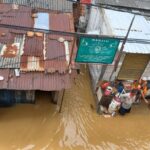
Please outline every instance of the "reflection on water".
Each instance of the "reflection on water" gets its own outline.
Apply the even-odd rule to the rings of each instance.
[[[56,106],[50,103],[49,94],[47,93],[39,93],[37,97],[37,103],[34,105],[17,105],[13,107],[9,108],[0,108],[0,150],[61,150],[59,149],[68,150],[70,149],[75,150],[150,150],[150,130],[149,126],[150,122],[150,111],[145,104],[139,105],[134,106],[131,113],[123,117],[117,116],[113,118],[105,118],[96,114],[95,108],[91,107],[91,105],[95,107],[94,98],[91,91],[89,77],[87,72],[85,68],[83,68],[81,75],[76,79],[72,89],[65,92],[64,100],[61,114],[56,113]]]

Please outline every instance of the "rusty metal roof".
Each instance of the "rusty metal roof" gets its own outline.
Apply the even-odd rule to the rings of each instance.
[[[49,73],[53,73],[58,71],[58,72],[62,74],[63,73],[64,73],[68,70],[68,66],[65,60],[46,60],[44,63],[44,67],[46,72]]]
[[[70,13],[62,14],[50,13],[50,20],[49,18],[50,29],[53,30],[59,31],[74,32],[74,26],[73,15]],[[49,39],[58,39],[60,36],[60,35],[49,34]],[[73,37],[61,35],[61,37],[62,37],[66,40],[70,40],[69,41],[73,40]]]
[[[13,9],[12,5],[4,4],[0,4],[0,8],[1,6],[3,9],[1,10],[0,11],[0,23],[3,24],[14,25],[28,27],[33,27],[34,21],[35,20],[31,17],[32,13],[32,9],[24,6],[19,6],[18,9]],[[3,11],[4,8],[8,11]]]
[[[19,76],[21,77],[16,77],[13,69],[1,69],[0,76],[3,76],[4,78],[4,80],[2,81],[0,81],[0,89],[4,89],[19,90],[37,90],[48,91],[52,91],[64,89],[70,88],[71,84],[71,78],[69,74],[62,74],[64,75],[57,73],[49,74],[33,72],[23,73]]]
[[[0,43],[0,68],[20,68],[20,62],[21,54],[23,47],[22,48],[23,40],[23,35],[19,35],[15,37],[14,43],[17,45],[18,45],[18,46],[16,54],[12,57],[10,57],[10,51],[12,54],[12,49],[8,48],[10,49],[7,49],[8,45],[9,44],[5,45]]]
[[[45,70],[48,72],[52,72],[59,71],[60,73],[67,72],[65,71],[69,68],[67,68],[66,56],[65,51],[65,47],[64,42],[60,42],[57,40],[61,37],[59,36],[58,35],[58,39],[53,39],[57,37],[54,35],[55,36],[50,35],[50,37],[49,35],[46,41],[46,48],[45,59],[46,57],[45,66]]]
[[[119,6],[128,7],[131,8],[129,7],[136,8],[145,9],[149,10],[150,8],[150,0],[95,0],[95,3],[98,4],[103,4],[107,5],[108,4],[114,6]]]
[[[41,60],[39,61],[43,60],[43,56],[47,62],[45,63],[45,70],[49,71],[48,72],[54,68],[56,68],[56,71],[65,72],[61,70],[65,70],[67,69],[65,59],[66,61],[66,49],[64,45],[64,43],[58,42],[59,38],[65,38],[63,39],[69,41],[69,54],[71,54],[71,51],[72,47],[70,47],[70,46],[73,41],[73,37],[64,36],[58,35],[51,35],[51,34],[46,36],[46,39],[44,39],[44,35],[41,36],[43,37],[37,36],[40,34],[38,33],[33,32],[35,36],[29,37],[26,33],[24,44],[25,42],[24,46],[22,58],[24,63],[22,66],[21,64],[21,70],[28,71],[33,71],[38,70],[43,72],[44,68],[40,68],[44,66],[41,62],[37,62],[36,66],[35,63],[28,63],[28,60],[30,61],[34,60],[36,61]],[[11,24],[19,26],[21,25],[31,27],[29,26],[34,27],[34,22],[33,24],[34,19],[31,16],[31,12],[32,12],[31,8],[28,8],[24,6],[18,6],[18,9],[12,9],[12,5],[4,4],[0,4],[0,6],[4,6],[1,8],[6,8],[7,12],[0,14],[2,17],[1,23],[7,24],[11,25]],[[65,13],[61,14],[59,13],[50,12],[45,14],[49,14],[49,28],[53,30],[66,31],[70,32],[74,32],[73,19],[73,15],[69,13]],[[17,62],[12,61],[7,58],[8,62],[14,65],[13,67],[7,64],[9,63],[3,59],[1,61],[2,63],[1,63],[0,67],[3,68],[19,68],[20,66],[19,62],[20,60],[20,57]],[[24,34],[26,32],[17,31],[13,29],[8,33],[12,33],[9,35],[15,35],[16,36],[20,34]],[[41,67],[39,68],[35,69],[35,68],[31,66],[34,65],[35,67]],[[24,60],[27,60],[27,64],[25,66],[25,64]],[[52,59],[55,58],[55,60],[49,61],[49,59]],[[28,56],[32,56],[28,58],[26,58]],[[2,64],[4,62],[6,62],[5,64]],[[3,45],[0,46],[3,47]],[[16,65],[13,64],[15,63]]]
[[[64,36],[58,35],[51,35],[46,34],[38,36],[34,31],[34,36],[29,37],[25,31],[22,31],[11,29],[10,28],[8,33],[15,39],[11,44],[18,43],[19,47],[16,52],[16,47],[12,47],[13,45],[8,49],[4,48],[4,44],[0,43],[0,68],[6,68],[4,69],[0,69],[0,73],[5,76],[5,80],[0,82],[0,88],[3,89],[7,88],[17,90],[43,90],[48,91],[65,89],[70,87],[72,74],[69,74],[68,70],[69,68],[68,58],[71,58],[71,54],[72,49],[73,45],[73,37]],[[19,11],[18,9],[14,10],[11,9],[12,6],[7,5],[4,11],[6,13],[0,13],[2,16],[2,23],[18,25],[22,25],[29,26],[33,27],[34,25],[33,19],[31,16],[31,9],[23,9],[27,7],[19,6]],[[68,13],[58,14],[59,13],[49,12],[49,23],[50,29],[63,31],[74,32],[73,15]],[[20,69],[20,77],[15,76],[14,71],[16,68]],[[24,16],[29,11],[28,16]],[[3,8],[2,5],[0,4],[0,8]],[[59,39],[64,39],[63,42]],[[76,53],[76,48],[74,53]],[[67,43],[64,42],[67,41]]]
[[[66,57],[65,44],[59,40],[61,38],[65,40],[66,41],[70,41],[68,42],[69,50],[69,56],[70,58],[72,48],[73,44],[72,46],[73,41],[73,37],[57,35],[48,34],[46,40],[46,48],[45,59],[46,57],[45,66],[45,70],[48,72],[52,72],[57,71],[61,73],[63,73],[67,71],[68,69],[67,60],[66,62]],[[50,16],[50,29],[54,30],[65,31],[74,32],[73,20],[73,16],[69,14],[57,14],[51,13]]]
[[[38,57],[43,56],[44,42],[44,37],[37,37],[36,35],[32,37],[30,37],[26,36],[25,40],[24,49],[24,54],[22,55],[29,56],[36,56]]]
[[[51,74],[44,74],[40,73],[38,74],[34,74],[34,76],[33,89],[40,90],[49,91],[66,89],[71,87],[71,82],[70,75],[68,74],[61,74],[57,73]]]
[[[12,0],[14,1],[10,0],[3,0],[0,2],[7,3],[13,3],[21,5],[25,5],[29,7],[36,8],[41,8],[51,10],[65,12],[72,12],[73,10],[73,3],[67,0],[45,0],[47,1],[43,0]]]
[[[67,15],[61,14],[51,13],[50,16],[50,24],[49,22],[50,26],[50,29],[55,30],[64,31],[68,31],[69,28],[70,30],[70,23],[68,19],[69,19],[69,16]]]
[[[27,71],[25,72],[30,71],[44,71],[44,57],[43,56],[39,57],[31,56],[24,56],[24,54],[21,58],[20,69],[22,71]]]
[[[65,49],[63,41],[62,43],[57,40],[52,40],[48,38],[46,40],[46,51],[45,55],[46,59],[51,59],[60,60],[64,60],[65,58]]]
[[[69,37],[65,36],[48,34],[49,35],[45,35],[45,39],[41,39],[44,37],[36,37],[35,35],[32,37],[26,37],[24,49],[24,53],[21,59],[21,70],[24,71],[41,71],[45,70],[45,71],[50,73],[55,72],[63,73],[67,71],[68,70],[68,66],[66,60],[66,54],[64,42],[60,42],[59,39],[60,38],[64,38],[64,40],[68,40],[69,46],[69,54],[71,54],[73,39],[73,37]],[[50,13],[50,29],[64,31],[68,31],[72,32],[74,31],[73,26],[73,21],[70,19],[73,19],[71,15],[69,14],[60,14]],[[41,57],[35,60],[34,58],[30,59],[30,61],[34,61],[32,60],[36,61],[32,63],[29,62],[29,58],[26,57],[28,56],[32,56]],[[43,46],[43,45],[45,42],[45,50]],[[43,55],[44,53],[44,58],[42,57]],[[44,60],[45,59],[44,63],[42,60]],[[39,69],[38,67],[39,65]]]
[[[2,44],[8,43],[12,43],[14,41],[14,37],[13,34],[10,33],[10,29],[2,28],[0,28],[0,43],[4,43]]]
[[[0,72],[0,76],[4,77],[4,80],[0,81],[0,89],[7,89],[8,83],[7,83],[9,76],[9,69],[1,69]]]

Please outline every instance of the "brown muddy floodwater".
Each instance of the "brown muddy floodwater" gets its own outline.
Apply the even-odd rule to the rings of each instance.
[[[48,92],[43,94],[39,93],[37,97],[37,101],[35,105],[29,104],[16,105],[10,108],[0,108],[0,150],[71,150],[138,150],[150,150],[150,111],[145,104],[138,105],[134,105],[131,113],[123,117],[117,116],[113,118],[105,118],[96,114],[95,110],[91,109],[90,104],[92,104],[95,108],[94,99],[91,91],[89,77],[87,72],[85,68],[82,69],[81,75],[77,78],[76,83],[71,90],[66,91],[65,93],[62,111],[59,115],[56,111],[56,106],[50,103]]]

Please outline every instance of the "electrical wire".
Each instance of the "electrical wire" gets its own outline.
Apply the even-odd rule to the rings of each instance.
[[[45,59],[41,59],[37,61],[36,60],[34,61],[23,61],[19,62],[21,61],[17,62],[12,63],[12,62],[2,65],[0,65],[0,69],[3,68],[7,69],[5,67],[12,65],[22,64],[27,63],[29,63],[36,62],[34,63],[38,62],[36,63],[40,62],[45,61],[43,62],[47,61],[54,60],[58,59],[59,62],[59,58],[62,58],[68,56],[66,55],[61,55],[59,56],[47,59],[43,60]],[[112,64],[108,64],[98,63],[91,63],[94,64],[99,64],[108,65],[112,66]],[[72,53],[73,56],[74,54],[74,56],[78,54],[76,53]],[[86,64],[84,62],[82,63],[79,62],[80,64]],[[68,54],[69,56],[71,55],[69,54]],[[61,60],[60,59],[60,61],[61,61]],[[90,64],[90,63],[89,62],[89,64]],[[77,63],[78,63],[78,62],[77,62]]]
[[[107,39],[117,39],[121,41],[122,42],[125,38],[126,37],[120,36],[116,36],[100,35],[95,35],[93,34],[91,35],[83,33],[73,32],[60,31],[56,30],[51,30],[41,29],[28,27],[20,26],[12,25],[4,24],[0,24],[0,28],[1,27],[12,29],[27,31],[39,32],[43,32],[47,34],[55,34],[68,36],[72,36],[78,38],[83,38],[81,37],[90,38]],[[150,40],[141,39],[137,39],[129,38],[127,40],[128,43],[148,44],[150,44]],[[62,55],[64,56],[58,56],[54,58],[48,59],[47,58],[47,61],[50,60],[54,60],[62,57],[66,57],[66,55]],[[32,62],[36,62],[36,61],[27,61],[25,62],[20,62],[23,63]],[[19,62],[15,63],[10,63],[12,64],[11,65],[21,63]],[[6,67],[4,66],[7,65],[7,66],[11,64],[5,64],[6,65],[2,66],[0,67]],[[96,6],[92,4],[91,4],[90,6]],[[46,61],[46,60],[39,60],[42,61]],[[37,61],[37,63],[38,62],[40,61]]]
[[[97,7],[107,9],[119,11],[126,12],[134,14],[139,15],[150,17],[150,10],[148,9],[142,8],[138,8],[131,6],[133,7],[126,6],[116,5],[106,4],[99,2],[100,3],[96,2],[95,4],[91,3],[92,4],[83,3],[78,1],[70,0],[66,0],[73,3],[77,3],[88,6],[89,7]],[[37,9],[41,9],[39,8],[41,7],[35,7],[37,6],[32,7],[30,3],[30,2],[26,4],[22,3],[21,4],[18,2],[0,2],[0,3],[5,4],[14,4],[14,3],[18,5],[30,7]],[[62,10],[59,9],[61,8],[56,8],[56,10],[58,9],[59,12],[67,12],[67,11],[62,9]],[[45,5],[46,7],[46,3],[42,2],[42,6],[43,6]],[[42,9],[49,10],[48,8],[41,8]],[[34,3],[36,3],[35,0],[34,1]],[[57,7],[59,6],[57,5],[56,5]],[[58,1],[57,3],[59,3]]]
[[[73,3],[77,3],[90,7],[95,7],[107,9],[118,11],[131,13],[132,14],[144,16],[150,17],[150,9],[139,8],[133,7],[121,6],[117,5],[105,4],[101,3],[97,3],[93,4],[94,3],[87,4],[89,3],[83,3],[78,1],[70,0],[66,0],[71,2]]]
[[[43,32],[49,34],[56,34],[68,36],[72,36],[78,38],[82,37],[93,38],[104,38],[117,39],[121,41],[122,41],[126,38],[123,36],[119,36],[103,35],[98,35],[94,34],[96,35],[93,34],[91,35],[83,33],[75,32],[58,31],[54,30],[50,30],[40,29],[28,27],[20,26],[13,25],[9,24],[10,25],[6,24],[0,24],[0,27],[2,27],[6,28],[19,30],[26,31],[41,32]],[[143,39],[129,38],[128,37],[127,41],[133,43],[149,44],[150,44],[150,40]],[[92,6],[95,4],[90,4],[90,6]]]
[[[41,59],[37,61],[36,60],[34,61],[23,61],[19,62],[21,61],[12,63],[11,62],[3,65],[0,65],[0,68],[3,68],[11,65],[15,65],[22,64],[36,62],[34,63],[38,62],[36,63],[44,61],[45,63],[45,61],[54,60],[56,59],[65,57],[69,55],[70,57],[69,53],[68,55],[62,55],[55,57],[47,59],[43,60],[45,59]],[[77,53],[72,53],[75,54]],[[34,55],[34,57],[35,57],[35,56]],[[7,58],[6,57],[6,59],[7,59]],[[60,59],[60,61],[61,61],[61,60]]]
[[[69,32],[63,31],[53,30],[49,30],[45,29],[35,28],[20,26],[12,25],[4,24],[0,24],[0,27],[2,27],[6,28],[19,30],[26,31],[41,32],[48,34],[52,34],[56,35],[55,34],[59,35],[70,36],[78,38],[83,38],[81,37],[90,38],[105,39],[117,39],[121,41],[122,41],[126,38],[122,36],[113,36],[105,35],[89,34],[77,32]],[[129,38],[128,37],[127,42],[134,43],[149,44],[150,44],[150,40],[143,39]]]
[[[8,66],[12,65],[16,65],[21,64],[19,65],[27,63],[33,63],[31,62],[36,63],[38,63],[43,61],[46,62],[44,61],[54,60],[60,58],[66,57],[68,55],[60,55],[62,56],[58,56],[53,58],[45,59],[47,60],[41,59],[37,61],[36,60],[34,61],[23,61],[19,62],[21,61],[12,63],[11,62],[3,65],[0,65],[0,69],[14,69],[14,68],[5,68]],[[97,65],[98,64],[98,65],[103,64],[104,65],[108,65],[112,66],[112,64],[107,64],[99,63],[90,63],[93,64]],[[83,62],[78,62],[81,64],[86,64]],[[75,55],[76,55],[76,53],[72,53]],[[15,69],[19,69],[20,68],[16,68]],[[90,64],[89,62],[88,64]]]

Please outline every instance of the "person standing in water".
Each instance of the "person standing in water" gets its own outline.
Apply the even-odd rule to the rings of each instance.
[[[148,85],[148,81],[144,80],[142,80],[141,83],[141,92],[140,90],[141,94],[141,97],[144,101],[146,104],[150,104],[150,87]]]
[[[131,110],[132,105],[135,100],[136,96],[136,90],[133,90],[129,93],[121,94],[120,97],[121,102],[121,106],[119,110],[120,115],[125,115],[125,114],[130,112]]]

